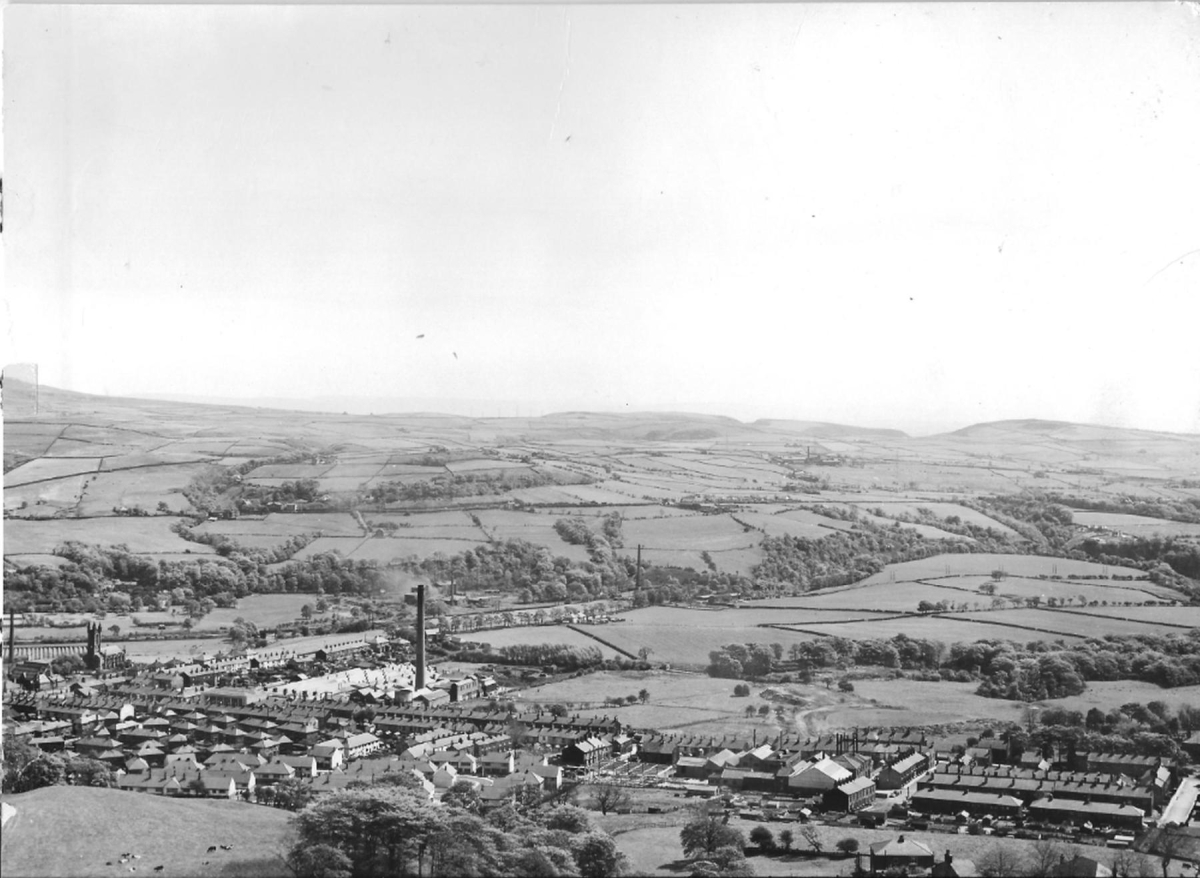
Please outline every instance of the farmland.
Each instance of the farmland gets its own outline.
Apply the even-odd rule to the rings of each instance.
[[[228,845],[232,850],[220,852],[221,859],[209,867],[213,873],[228,876],[265,876],[288,874],[279,858],[288,848],[289,814],[285,811],[238,802],[178,799],[77,786],[52,786],[4,798],[17,811],[4,828],[2,861],[4,874],[12,876],[111,876],[119,868],[111,864],[126,850],[138,854],[142,870],[168,876],[198,875],[207,848],[214,844]],[[131,825],[154,826],[156,831],[130,836]]]
[[[1200,438],[1031,421],[981,425],[928,438],[840,425],[663,413],[592,414],[579,412],[516,419],[421,415],[346,416],[140,400],[106,400],[44,387],[39,416],[5,419],[5,571],[65,566],[55,551],[65,542],[124,547],[147,562],[212,560],[218,547],[181,538],[171,526],[184,523],[200,541],[225,536],[259,558],[237,607],[195,617],[197,632],[215,631],[240,615],[265,627],[293,620],[321,583],[310,572],[341,563],[337,588],[362,589],[353,577],[376,570],[369,594],[403,583],[456,580],[461,598],[493,600],[506,610],[606,600],[623,621],[602,625],[516,627],[475,632],[468,637],[496,645],[549,641],[600,646],[605,656],[649,650],[652,663],[692,669],[706,666],[711,652],[732,643],[796,645],[828,638],[879,639],[901,634],[948,643],[993,639],[1073,643],[1086,636],[1184,631],[1200,622],[1185,580],[1146,563],[1086,554],[1077,547],[1097,534],[1109,541],[1150,535],[1174,538],[1178,565],[1200,537],[1200,524],[1083,508],[1153,501],[1163,516],[1200,496],[1190,481]],[[818,722],[900,721],[909,699],[923,699],[932,715],[996,717],[1004,703],[976,697],[968,684],[898,681],[885,691],[868,678],[857,695],[811,715]],[[1080,498],[1076,509],[1052,516],[1056,530],[1009,501],[1036,503],[1045,490]],[[201,650],[213,640],[131,643],[131,655]],[[635,595],[637,549],[641,548],[643,593]],[[216,576],[209,566],[188,575]],[[228,565],[221,577],[243,576]]]

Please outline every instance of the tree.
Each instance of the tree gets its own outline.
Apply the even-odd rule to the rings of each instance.
[[[480,794],[475,785],[466,780],[460,779],[455,781],[443,796],[442,803],[448,807],[456,807],[469,813],[478,813],[480,808]]]
[[[108,629],[110,633],[114,638],[120,635],[121,629],[119,625],[113,624]]]
[[[650,699],[650,693],[648,689],[642,688],[638,693],[638,698],[643,704],[647,703]]]
[[[765,718],[770,714],[771,710],[770,706],[766,704],[762,704],[758,709],[758,716]]]
[[[734,691],[734,697],[749,697],[751,694],[751,690],[749,685],[744,683],[735,684]]]
[[[569,712],[569,710],[565,704],[555,703],[548,708],[549,712],[553,717],[558,718],[566,716]]]
[[[613,811],[627,807],[631,801],[630,792],[613,780],[603,780],[591,786],[591,800],[604,816]]]
[[[352,866],[350,859],[338,848],[327,844],[305,845],[298,844],[291,849],[284,860],[297,878],[350,878]]]
[[[1076,851],[1056,841],[1049,839],[1043,839],[1035,842],[1029,851],[1030,871],[1037,875],[1046,875],[1051,868],[1058,864],[1064,859],[1070,859],[1075,855]]]
[[[801,830],[801,837],[819,854],[823,848],[823,843],[816,825],[809,823],[803,826]]]
[[[1001,843],[991,845],[976,862],[976,866],[985,878],[1009,878],[1014,875],[1020,874],[1023,870],[1023,864],[1022,859],[1010,846]]]
[[[275,806],[289,810],[298,811],[303,808],[311,801],[313,794],[311,786],[298,778],[287,778],[275,785]]]
[[[298,835],[297,847],[325,845],[338,849],[350,860],[352,874],[363,877],[401,874],[416,864],[418,871],[432,837],[445,826],[439,811],[412,791],[394,787],[374,786],[364,790],[347,790],[330,793],[299,812],[294,819]],[[471,817],[460,813],[461,818]]]
[[[582,878],[609,878],[609,876],[620,876],[624,870],[624,855],[619,852],[613,839],[605,833],[593,832],[584,835],[576,849],[575,860]]]
[[[846,837],[839,840],[836,845],[837,850],[848,856],[853,854],[859,850],[859,842],[856,838],[850,837]]]
[[[854,685],[848,678],[844,678],[839,681],[838,687],[840,691],[849,693],[854,691]]]
[[[594,828],[591,817],[586,810],[572,805],[560,805],[548,813],[545,818],[546,829],[564,831],[574,835],[580,835],[592,832]]]
[[[116,777],[111,767],[105,763],[95,759],[84,757],[78,757],[67,760],[64,771],[64,778],[68,784],[79,786],[102,787],[112,787],[116,785]]]
[[[65,779],[65,764],[62,758],[51,754],[45,754],[36,748],[22,742],[5,742],[5,755],[6,763],[3,786],[6,792],[22,792],[63,783]]]
[[[792,829],[784,829],[780,832],[778,840],[786,852],[790,852],[794,843],[794,835]]]
[[[751,843],[765,852],[773,851],[776,847],[776,842],[773,834],[769,828],[763,825],[759,825],[750,831],[749,839]]]
[[[718,816],[711,814],[699,816],[684,826],[680,834],[684,855],[689,858],[701,855],[711,855],[719,848],[726,846],[744,848],[745,842],[744,837],[740,831],[724,824]]]
[[[312,605],[306,603],[301,608],[300,612],[301,618],[307,621],[312,618],[314,611]]]

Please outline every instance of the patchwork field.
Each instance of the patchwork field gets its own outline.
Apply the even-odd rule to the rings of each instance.
[[[211,554],[215,551],[207,545],[187,542],[169,529],[179,519],[163,516],[146,518],[126,518],[58,519],[38,522],[8,519],[4,523],[4,550],[6,554],[47,554],[66,541],[74,541],[107,546],[125,544],[134,553],[171,551],[184,552],[189,550],[193,554]]]

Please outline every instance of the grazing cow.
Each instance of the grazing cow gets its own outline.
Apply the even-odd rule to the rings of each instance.
[[[163,871],[164,867],[163,865],[159,865],[155,867],[154,867],[153,871],[158,872],[159,872]]]
[[[209,846],[206,852],[211,853],[216,852],[217,848],[216,844],[211,846]]]
[[[233,849],[233,845],[221,845],[221,849],[227,851],[229,851]]]

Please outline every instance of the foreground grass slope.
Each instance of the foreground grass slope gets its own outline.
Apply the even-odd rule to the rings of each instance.
[[[17,812],[4,827],[0,849],[0,869],[6,878],[42,876],[111,876],[128,873],[132,864],[137,871],[164,876],[272,876],[288,874],[279,856],[286,850],[290,812],[230,801],[173,799],[97,788],[55,786],[3,798]],[[141,855],[123,866],[117,862],[124,852]],[[219,846],[216,853],[205,853],[212,844]],[[220,844],[233,847],[228,851],[219,850]],[[161,864],[162,872],[152,871]]]

